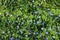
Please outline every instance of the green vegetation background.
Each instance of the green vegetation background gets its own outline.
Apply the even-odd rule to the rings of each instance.
[[[58,0],[0,0],[0,40],[60,40],[60,1]]]

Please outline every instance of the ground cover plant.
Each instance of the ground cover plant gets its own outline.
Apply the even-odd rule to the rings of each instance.
[[[60,0],[0,0],[0,40],[60,40]]]

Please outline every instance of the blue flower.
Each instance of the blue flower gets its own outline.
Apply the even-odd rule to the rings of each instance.
[[[36,35],[39,33],[37,32],[33,33]]]
[[[48,38],[47,36],[45,40],[48,40]]]
[[[41,32],[40,35],[41,38],[43,36]]]
[[[34,0],[31,1],[34,2]]]
[[[52,16],[53,15],[50,11],[48,14]]]
[[[48,34],[48,32],[45,33]]]
[[[38,19],[37,24],[40,24],[42,22],[39,20]]]
[[[42,16],[37,16],[37,18],[40,18]]]
[[[17,37],[16,40],[19,40]]]
[[[60,36],[60,33],[58,33],[59,34]]]
[[[19,29],[19,26],[17,26],[17,29]]]
[[[11,37],[10,40],[13,40],[13,37]]]

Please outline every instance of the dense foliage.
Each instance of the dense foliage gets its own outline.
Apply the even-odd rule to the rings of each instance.
[[[0,0],[0,40],[60,40],[60,0]]]

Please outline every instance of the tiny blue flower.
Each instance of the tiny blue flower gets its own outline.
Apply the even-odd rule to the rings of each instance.
[[[55,20],[58,20],[60,18],[56,17]]]
[[[34,0],[31,1],[34,2]]]
[[[40,16],[37,16],[37,18],[40,18]]]
[[[38,33],[39,32],[34,32],[34,35],[37,35]]]
[[[17,37],[16,40],[19,40]]]
[[[59,34],[60,36],[60,33],[58,33]]]
[[[23,32],[24,31],[20,30],[20,33],[23,34]]]
[[[19,26],[17,26],[17,29],[19,29]]]
[[[48,34],[48,32],[45,33]]]
[[[45,40],[48,40],[48,38],[47,36]]]
[[[10,40],[13,40],[13,37],[11,37]]]
[[[37,34],[38,34],[38,32],[34,33]]]
[[[42,37],[42,34],[40,34],[40,37]]]
[[[41,23],[40,19],[38,22],[37,20],[37,24]]]
[[[41,13],[38,11],[33,12],[36,14],[37,14]]]
[[[59,32],[55,32],[58,34],[59,34]]]
[[[53,15],[50,11],[49,14],[50,15],[52,16]]]

